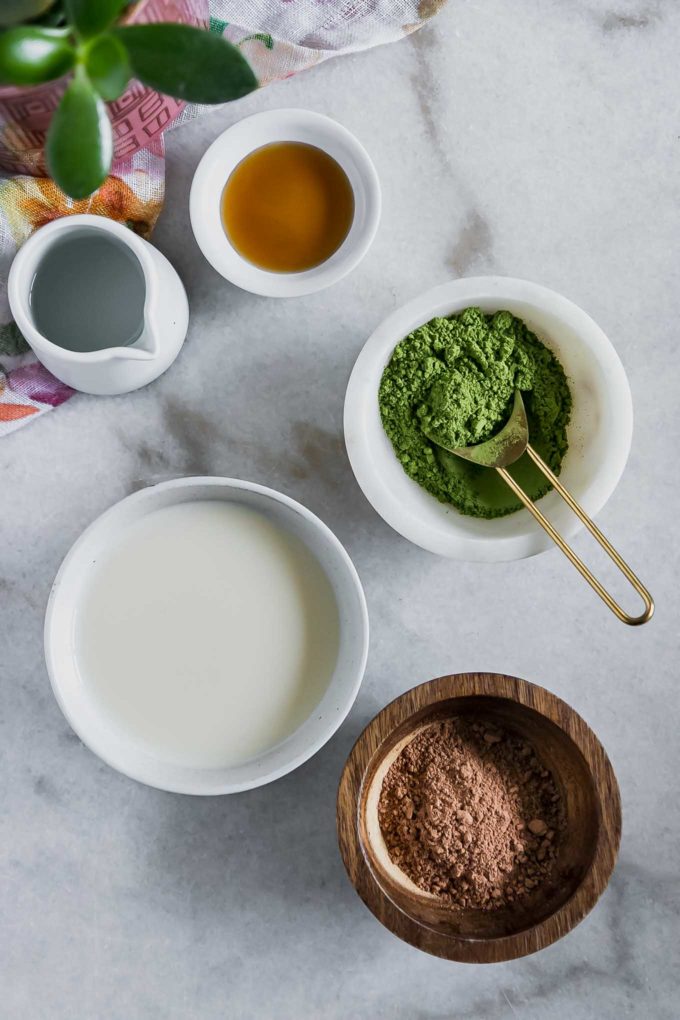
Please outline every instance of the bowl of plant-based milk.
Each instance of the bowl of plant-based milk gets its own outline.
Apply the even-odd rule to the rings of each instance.
[[[368,615],[361,583],[347,552],[326,525],[302,505],[278,492],[250,482],[223,478],[184,478],[158,484],[127,497],[100,516],[78,539],[64,560],[52,587],[45,622],[45,655],[52,688],[63,713],[81,740],[110,766],[136,780],[169,791],[208,795],[238,792],[263,785],[290,772],[314,754],[340,726],[355,700],[365,669],[368,646]]]

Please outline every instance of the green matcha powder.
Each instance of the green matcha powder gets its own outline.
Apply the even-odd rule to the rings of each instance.
[[[425,432],[449,448],[479,444],[499,432],[509,418],[516,389],[521,389],[528,417],[530,442],[557,475],[568,446],[567,431],[572,403],[565,373],[558,361],[521,320],[504,310],[490,316],[474,307],[449,318],[435,318],[408,335],[396,347],[383,373],[379,393],[379,405],[383,426],[406,473],[441,502],[453,504],[463,514],[485,518],[501,517],[519,510],[522,506],[495,470],[475,466],[438,447],[426,437]],[[551,488],[526,454],[508,470],[534,501]]]

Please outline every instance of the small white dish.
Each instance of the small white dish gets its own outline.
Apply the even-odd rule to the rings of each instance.
[[[383,519],[404,537],[434,554],[470,561],[510,561],[535,555],[555,546],[526,510],[490,521],[462,515],[454,507],[440,503],[405,474],[382,427],[377,401],[381,375],[397,343],[432,317],[452,315],[474,305],[489,313],[504,309],[520,317],[556,355],[567,373],[573,400],[572,417],[568,432],[569,446],[560,478],[591,518],[601,510],[613,492],[624,469],[631,446],[633,418],[631,393],[623,366],[607,336],[583,310],[558,293],[533,283],[504,277],[480,277],[453,281],[429,290],[391,314],[374,332],[357,358],[347,389],[344,413],[345,442],[353,471],[366,497]],[[572,537],[582,526],[554,490],[541,499],[540,507],[565,538]]]
[[[303,109],[279,109],[254,115],[238,122],[221,134],[206,151],[195,172],[190,195],[190,218],[196,240],[204,255],[218,273],[240,288],[262,296],[291,297],[313,293],[334,284],[354,269],[368,251],[378,227],[381,207],[381,192],[375,167],[363,146],[345,127],[324,115]],[[231,244],[223,227],[221,212],[222,193],[232,171],[249,153],[265,145],[281,141],[296,141],[316,146],[335,159],[347,175],[354,193],[355,209],[351,228],[340,248],[326,261],[306,271],[293,273],[280,273],[263,270],[244,258]]]
[[[100,516],[75,542],[62,563],[50,594],[45,621],[45,657],[53,692],[64,715],[81,740],[109,765],[130,777],[154,787],[174,792],[207,795],[234,793],[264,785],[292,771],[318,751],[341,725],[355,700],[364,674],[368,649],[368,614],[360,579],[344,547],[324,523],[301,504],[278,492],[255,483],[227,478],[199,477],[177,479],[157,484],[128,496]],[[164,760],[152,754],[112,723],[88,690],[87,678],[80,676],[74,644],[75,619],[96,558],[139,518],[168,506],[195,500],[225,500],[255,508],[301,540],[315,557],[328,578],[337,603],[340,627],[339,650],[335,669],[325,694],[306,721],[290,736],[260,756],[230,768],[197,768]]]

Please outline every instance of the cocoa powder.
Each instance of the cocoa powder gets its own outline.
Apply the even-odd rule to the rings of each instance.
[[[458,907],[490,910],[510,904],[537,890],[554,873],[557,850],[565,825],[564,805],[553,778],[527,741],[479,717],[459,716],[429,725],[403,749],[384,777],[378,808],[380,826],[391,860],[420,888]]]

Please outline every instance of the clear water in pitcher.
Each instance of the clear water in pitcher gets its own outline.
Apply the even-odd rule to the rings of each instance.
[[[135,254],[119,239],[102,231],[85,228],[62,237],[48,248],[39,264],[31,284],[30,306],[36,328],[48,340],[66,350],[82,353],[129,345],[139,339],[143,329],[146,288],[143,270]]]

